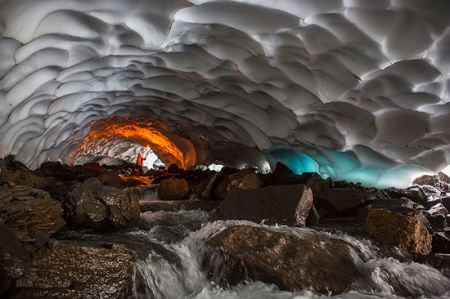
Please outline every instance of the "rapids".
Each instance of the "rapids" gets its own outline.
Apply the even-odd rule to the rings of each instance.
[[[421,298],[450,298],[450,281],[443,273],[428,265],[415,262],[408,256],[396,250],[382,248],[365,238],[356,234],[339,231],[316,231],[311,229],[282,226],[268,226],[263,223],[257,224],[245,221],[211,221],[211,215],[201,210],[189,211],[180,210],[175,212],[171,211],[146,212],[141,214],[141,223],[138,229],[126,233],[121,237],[133,239],[137,238],[147,240],[152,246],[145,254],[141,254],[137,263],[133,291],[136,298],[142,299],[147,298],[170,299],[180,298],[205,299],[216,298],[225,299],[236,299],[293,298],[297,299],[316,298],[402,298],[406,297]],[[349,292],[334,296],[319,295],[307,290],[296,292],[281,291],[276,286],[256,281],[250,281],[234,286],[222,287],[214,283],[202,267],[207,259],[220,269],[227,267],[227,260],[216,254],[206,244],[207,238],[234,224],[243,224],[260,226],[300,237],[305,234],[310,233],[341,239],[352,244],[352,256],[364,275],[357,281]]]

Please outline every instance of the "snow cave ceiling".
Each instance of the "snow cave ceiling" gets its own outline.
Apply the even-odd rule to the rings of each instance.
[[[95,152],[95,146],[110,146],[113,152],[128,151],[127,142],[150,146],[162,159],[185,167],[221,161],[235,165],[268,165],[281,160],[297,171],[317,171],[334,179],[346,179],[376,186],[402,185],[419,173],[440,170],[450,165],[450,0],[265,0],[0,0],[0,156],[12,154],[33,169],[49,159],[73,164],[80,153]]]

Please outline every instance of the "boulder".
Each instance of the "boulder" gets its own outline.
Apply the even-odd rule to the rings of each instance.
[[[204,263],[212,275],[213,279],[220,283],[225,282],[234,284],[250,279],[276,284],[280,289],[293,291],[306,289],[325,294],[331,293],[336,294],[349,290],[354,282],[362,275],[355,264],[350,245],[344,241],[332,238],[325,235],[310,231],[306,232],[300,237],[264,228],[242,225],[230,227],[210,238],[206,243],[226,257],[228,267],[220,267],[214,266],[214,260],[206,260]]]
[[[416,185],[423,185],[438,186],[440,182],[439,178],[437,176],[433,175],[424,175],[414,179],[413,184]]]
[[[447,183],[445,184],[450,184],[450,177],[444,173],[443,172],[439,172],[437,175],[437,178],[442,182]]]
[[[376,198],[375,190],[370,189],[366,189],[342,188],[330,188],[320,194],[316,199],[321,207],[323,207],[332,215],[348,215],[357,212],[358,209],[374,201]]]
[[[85,181],[76,185],[73,190],[68,193],[64,206],[68,222],[77,227],[99,229],[118,229],[136,226],[139,221],[140,211],[138,199],[133,194],[111,186],[103,186],[97,178],[90,178]]]
[[[183,210],[187,211],[196,210],[211,211],[215,209],[220,205],[219,201],[190,200],[171,201],[156,200],[143,200],[139,201],[141,212],[146,212],[169,211],[176,211]]]
[[[413,187],[409,187],[405,192],[405,197],[406,197],[417,203],[421,205],[425,205],[428,199],[427,196],[423,190],[420,186],[411,186]]]
[[[220,209],[221,214],[220,218],[226,219],[245,220],[252,221],[258,223],[265,220],[270,224],[279,224],[305,226],[305,222],[308,215],[313,204],[313,196],[311,190],[304,185],[279,185],[275,186],[270,186],[252,190],[233,189],[230,194],[222,203]]]
[[[19,277],[25,274],[30,265],[30,259],[29,255],[11,230],[5,225],[0,223],[0,298],[6,293]]]
[[[20,168],[14,169],[8,168],[0,173],[0,182],[11,182],[15,184],[15,185],[19,185],[26,186],[38,189],[46,189],[52,185],[56,183],[56,179],[53,177],[43,177],[39,176],[33,172],[25,168]]]
[[[407,211],[409,212],[383,209],[371,209],[368,213],[365,219],[364,226],[366,233],[370,236],[385,242],[389,244],[400,248],[413,254],[422,255],[427,255],[431,252],[432,246],[432,238],[427,228],[418,215],[412,210]]]
[[[214,196],[218,199],[222,200],[226,198],[229,194],[232,189],[236,188],[249,190],[256,189],[260,188],[263,184],[262,179],[250,169],[244,169],[246,170],[241,170],[230,174],[220,181],[216,187],[214,191]]]
[[[196,177],[193,180],[192,177],[189,181],[190,187],[193,194],[195,194],[198,199],[205,200],[209,200],[211,196],[211,193],[220,175],[221,174],[216,172],[210,173],[205,172],[206,176],[205,175]]]
[[[189,186],[187,182],[184,178],[166,178],[161,181],[158,186],[158,191],[159,199],[164,200],[180,200],[185,199],[188,194],[190,190]]]
[[[132,288],[135,258],[132,252],[124,245],[116,243],[96,245],[80,244],[70,241],[53,241],[48,248],[42,249],[33,257],[31,268],[20,278],[16,282],[17,298],[125,298],[129,298],[132,294]]]
[[[439,253],[450,254],[450,232],[438,232],[433,235],[432,246],[432,251],[435,253]]]
[[[12,188],[4,187],[0,187],[0,219],[13,231],[16,236],[23,244],[26,249],[31,251],[45,244],[50,236],[62,228],[66,222],[61,218],[63,210],[58,202],[52,199],[48,193],[44,191],[23,186],[19,186]]]
[[[100,173],[97,177],[100,182],[104,185],[117,187],[119,188],[123,186],[123,182],[120,176],[114,172],[110,171],[105,171],[107,172]]]

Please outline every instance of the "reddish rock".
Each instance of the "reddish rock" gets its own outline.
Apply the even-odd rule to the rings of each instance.
[[[365,218],[364,227],[366,233],[370,236],[385,242],[391,245],[396,246],[413,254],[423,255],[427,255],[431,252],[432,246],[432,237],[425,225],[417,215],[407,215],[393,211],[384,209],[371,209]]]

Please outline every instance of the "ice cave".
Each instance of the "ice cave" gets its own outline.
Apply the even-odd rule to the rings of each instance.
[[[153,298],[157,299],[320,298],[450,298],[450,0],[0,0],[0,298]]]

